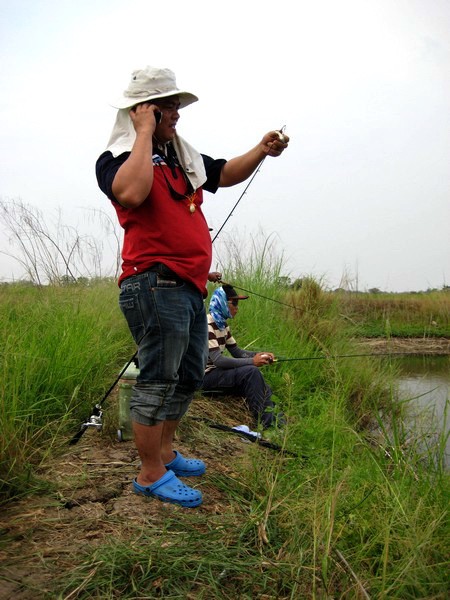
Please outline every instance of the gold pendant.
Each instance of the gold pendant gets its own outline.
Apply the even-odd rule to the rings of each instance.
[[[196,193],[194,192],[186,198],[188,199],[189,203],[189,209],[191,214],[193,214],[195,212],[196,208],[195,201],[196,197]]]

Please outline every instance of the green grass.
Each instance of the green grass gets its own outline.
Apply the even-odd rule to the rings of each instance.
[[[0,470],[0,498],[5,499],[18,493],[26,480],[29,489],[33,471],[62,441],[62,436],[89,414],[92,407],[102,396],[106,388],[132,349],[117,303],[117,286],[112,283],[99,284],[94,287],[78,286],[40,288],[18,284],[0,286],[0,373],[2,381],[0,392],[0,425],[2,432],[0,444],[1,465]]]
[[[136,528],[129,542],[114,537],[107,543],[87,551],[76,568],[60,582],[63,599],[73,593],[76,598],[125,598],[148,597],[184,598],[326,598],[446,598],[448,590],[448,528],[446,524],[448,499],[446,485],[439,471],[424,467],[412,449],[405,455],[400,431],[392,438],[384,431],[376,444],[369,444],[364,434],[349,427],[344,403],[339,395],[323,397],[318,392],[314,400],[319,407],[312,417],[304,415],[286,435],[285,446],[302,448],[307,456],[297,459],[277,454],[263,455],[257,447],[250,447],[250,462],[238,465],[233,476],[218,474],[211,477],[211,482],[229,496],[233,508],[222,514],[177,513],[177,518],[168,517],[155,527]],[[291,415],[304,412],[292,407]]]
[[[340,306],[341,316],[348,321],[349,326],[353,328],[356,335],[372,337],[450,337],[450,291],[446,289],[441,291],[396,294],[380,293],[359,293],[341,292],[334,294]]]
[[[309,360],[276,363],[263,371],[290,423],[285,429],[271,434],[271,439],[299,456],[265,452],[250,444],[247,459],[236,464],[232,474],[220,473],[209,475],[211,482],[229,498],[230,509],[221,514],[181,511],[150,527],[136,527],[128,538],[115,537],[97,546],[85,546],[82,554],[73,558],[73,567],[54,582],[53,598],[95,598],[328,598],[445,599],[448,594],[449,529],[448,524],[449,477],[443,466],[443,439],[424,452],[413,433],[405,428],[401,406],[395,402],[395,368],[389,360],[336,358],[352,351],[353,327],[342,316],[341,301],[310,279],[298,292],[288,293],[277,284],[281,265],[252,256],[245,264],[231,261],[223,280],[252,291],[250,299],[242,303],[232,329],[241,347],[271,350],[279,357],[297,357]],[[35,468],[67,441],[67,432],[104,392],[133,349],[116,301],[117,289],[100,285],[94,288],[26,289],[19,286],[0,288],[4,384],[0,401],[2,430],[7,433],[2,442],[2,489],[10,499],[18,496],[20,479],[34,477]],[[206,443],[201,426],[189,435]]]

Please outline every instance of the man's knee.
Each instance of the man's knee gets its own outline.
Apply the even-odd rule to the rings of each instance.
[[[166,410],[168,420],[180,420],[186,413],[193,398],[196,388],[194,382],[187,382],[182,384],[178,384],[175,389],[173,396],[171,397]]]
[[[253,365],[249,365],[246,367],[246,371],[244,375],[245,380],[249,382],[250,384],[260,386],[266,386],[265,381],[263,376],[259,368]]]

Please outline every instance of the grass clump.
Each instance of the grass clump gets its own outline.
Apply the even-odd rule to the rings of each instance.
[[[112,539],[109,545],[103,546],[89,554],[64,587],[62,597],[77,588],[83,588],[76,598],[152,598],[156,597],[181,598],[246,598],[257,597],[269,588],[284,594],[282,579],[278,574],[274,578],[274,570],[254,550],[253,541],[246,531],[236,531],[234,519],[227,516],[210,520],[200,529],[197,517],[184,517],[180,520],[167,519],[160,532],[136,531],[133,542],[128,544]],[[225,533],[230,528],[234,535]]]
[[[89,414],[93,405],[101,397],[108,379],[112,379],[131,347],[116,300],[116,285],[110,282],[92,287],[73,285],[66,287],[37,287],[17,284],[0,286],[0,335],[1,355],[0,426],[2,430],[0,445],[1,462],[0,473],[0,498],[6,499],[30,487],[30,474],[61,442],[62,436]]]

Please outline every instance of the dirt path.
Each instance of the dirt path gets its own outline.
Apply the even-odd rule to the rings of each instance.
[[[112,537],[126,541],[135,539],[137,527],[156,528],[159,532],[166,517],[182,518],[187,509],[134,495],[130,485],[138,470],[139,460],[133,442],[118,442],[106,422],[102,433],[88,429],[77,445],[67,447],[62,455],[38,475],[52,484],[53,491],[15,501],[0,510],[0,599],[24,600],[42,598],[54,598],[54,580],[59,580],[77,566],[88,549],[106,542]],[[230,426],[249,422],[248,414],[238,400],[202,400],[194,401],[189,414],[180,428],[176,447],[184,454],[203,459],[207,465],[207,474],[192,483],[202,490],[205,502],[195,510],[207,515],[230,512],[229,499],[212,483],[217,474],[237,475],[233,471],[245,456],[250,443],[235,435],[218,431],[191,417],[205,417]]]

